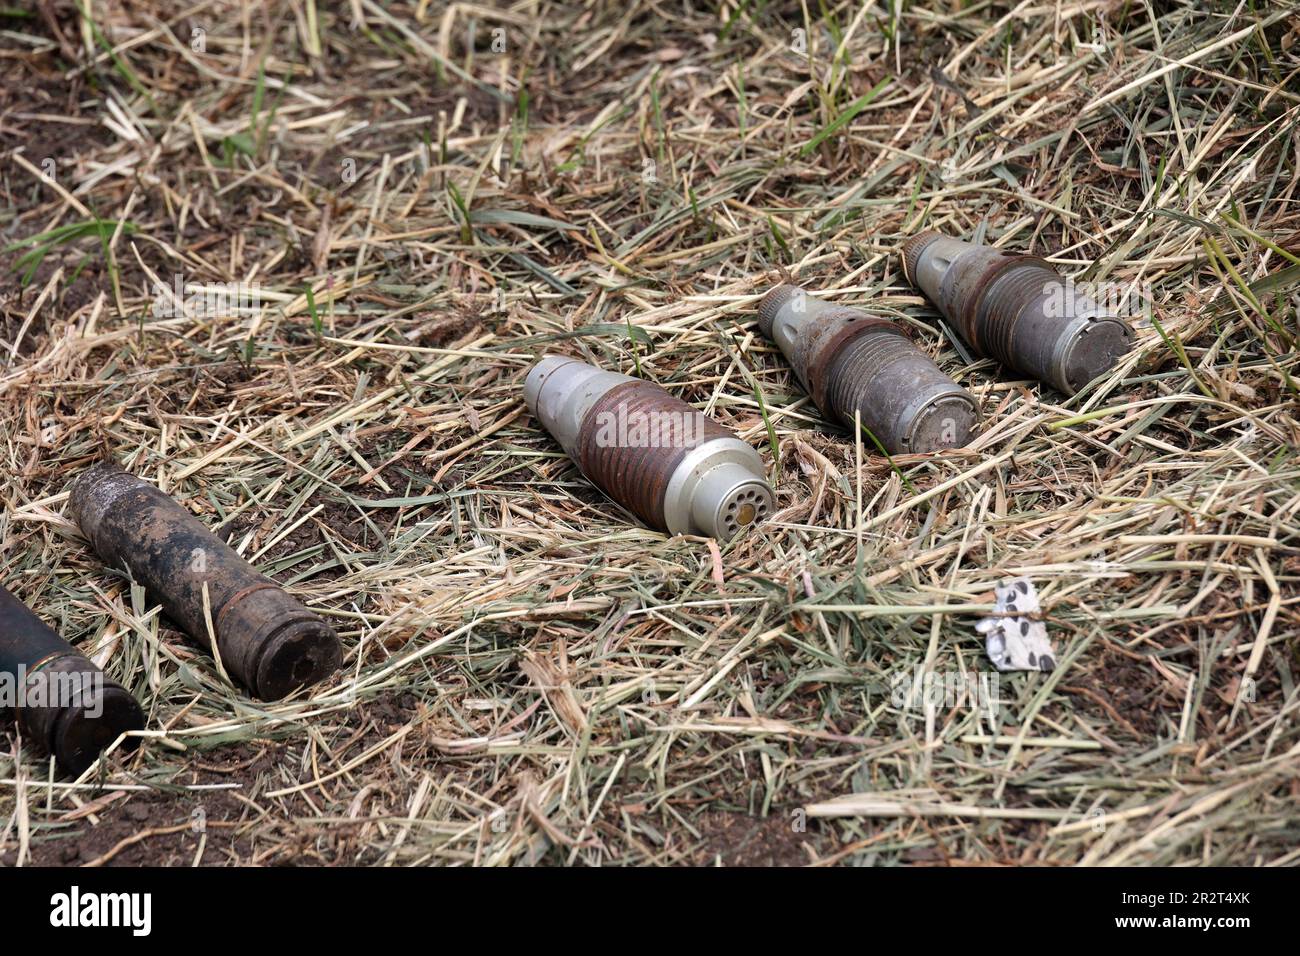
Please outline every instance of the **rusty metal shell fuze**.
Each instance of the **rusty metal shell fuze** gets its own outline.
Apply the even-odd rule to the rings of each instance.
[[[797,286],[785,284],[768,291],[758,306],[758,320],[764,334],[775,342],[792,365],[801,383],[825,416],[851,429],[858,419],[889,454],[919,453],[966,445],[978,419],[974,399],[913,344],[900,327],[890,320],[813,298]]]
[[[902,247],[903,266],[910,281],[921,289],[977,353],[1051,385],[1067,394],[1073,394],[1112,367],[1131,346],[1134,333],[1122,319],[1107,313],[1044,260],[947,237],[931,231],[910,238]]]
[[[575,359],[559,356],[543,356],[530,371],[524,385],[524,399],[530,411],[597,487],[653,528],[673,534],[698,534],[727,540],[773,510],[774,496],[764,477],[762,461],[756,451],[725,428],[656,384],[592,366]]]
[[[89,468],[72,484],[68,509],[86,538],[104,561],[117,568],[126,567],[198,646],[210,652],[209,615],[222,665],[232,678],[260,699],[275,700],[326,677],[341,665],[341,645],[332,628],[253,567],[176,502],[154,486],[108,463]]]
[[[24,736],[55,757],[58,764],[67,774],[80,775],[123,733],[144,728],[144,716],[138,703],[124,688],[104,675],[101,669],[66,642],[11,593],[0,586],[0,678],[9,683],[17,709],[17,720]],[[127,738],[123,745],[128,750],[138,747],[138,738]]]

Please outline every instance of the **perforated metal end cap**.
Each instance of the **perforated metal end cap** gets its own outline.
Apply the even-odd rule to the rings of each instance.
[[[926,246],[936,239],[941,238],[941,234],[932,230],[928,230],[911,237],[902,244],[900,252],[905,274],[909,281],[915,283],[915,278],[920,257]]]
[[[749,481],[733,488],[723,499],[718,507],[716,536],[721,540],[729,540],[748,528],[764,519],[773,510],[774,500],[770,488],[761,481]]]
[[[720,435],[688,451],[677,463],[663,497],[663,524],[671,534],[697,534],[725,540],[760,520],[772,510],[774,497],[764,477],[762,459],[751,446],[730,435]]]

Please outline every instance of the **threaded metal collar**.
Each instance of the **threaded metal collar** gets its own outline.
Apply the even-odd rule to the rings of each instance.
[[[936,231],[928,230],[911,237],[902,244],[900,252],[906,278],[914,284],[920,257],[925,247],[936,239],[941,238],[941,234]]]

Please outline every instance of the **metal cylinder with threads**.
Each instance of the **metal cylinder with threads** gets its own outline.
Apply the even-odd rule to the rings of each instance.
[[[15,696],[16,716],[24,737],[34,742],[43,751],[54,755],[59,766],[74,777],[81,774],[123,733],[143,729],[145,720],[139,704],[123,687],[105,676],[100,668],[65,641],[11,592],[0,586],[0,676],[9,678]],[[123,746],[130,751],[139,744],[138,738],[127,738]]]
[[[567,356],[543,356],[530,371],[524,385],[524,399],[530,411],[573,459],[585,476],[610,497],[653,528],[673,534],[696,534],[727,540],[771,512],[775,501],[758,453],[730,431],[654,383],[603,370]]]
[[[115,567],[126,567],[198,646],[211,652],[208,620],[224,670],[257,698],[274,701],[330,675],[341,665],[341,643],[332,628],[230,548],[173,499],[154,486],[110,464],[100,464],[84,472],[72,485],[68,504],[73,518],[102,560]]]
[[[796,285],[785,284],[768,291],[758,306],[758,320],[763,333],[775,342],[793,366],[796,375],[823,415],[851,429],[858,420],[890,455],[929,452],[967,444],[978,420],[974,399],[913,344],[899,325],[887,319],[813,298]]]
[[[958,332],[976,353],[1051,385],[1066,394],[1073,394],[1109,369],[1131,348],[1134,335],[1127,323],[1102,309],[1043,259],[958,240],[930,231],[913,236],[901,247],[905,274],[956,328]]]

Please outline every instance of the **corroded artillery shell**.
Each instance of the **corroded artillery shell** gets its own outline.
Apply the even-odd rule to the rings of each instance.
[[[967,391],[950,379],[928,356],[917,348],[895,322],[851,308],[814,299],[798,286],[785,284],[768,291],[758,307],[759,326],[782,350],[823,415],[851,429],[858,420],[889,454],[923,453],[967,444],[978,420],[974,400]]]
[[[1119,317],[1107,313],[1044,260],[946,237],[931,231],[913,236],[901,249],[906,274],[957,329],[961,336],[977,353],[1072,394],[1111,368],[1131,347],[1134,333]]]
[[[231,677],[260,699],[274,700],[326,678],[341,665],[341,647],[336,633],[318,616],[305,608],[272,580],[260,573],[177,503],[154,486],[109,464],[98,464],[82,474],[72,485],[68,509],[100,558],[114,567],[126,567],[198,646],[210,651],[209,618],[222,664]]]
[[[523,390],[528,408],[593,483],[651,527],[674,534],[700,534],[726,540],[763,518],[772,508],[774,499],[757,452],[722,426],[653,383],[601,369],[568,357],[545,356],[530,370]]]
[[[101,752],[125,732],[144,728],[144,716],[138,703],[123,687],[106,677],[101,669],[66,642],[11,593],[0,586],[0,673],[9,679],[18,698],[17,718],[24,737],[55,756],[60,768],[76,777],[96,760]],[[134,749],[140,741],[130,737],[123,743],[126,750]]]

